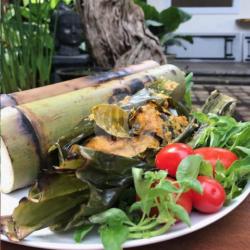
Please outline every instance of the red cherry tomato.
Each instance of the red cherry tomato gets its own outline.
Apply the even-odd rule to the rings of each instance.
[[[176,203],[183,207],[187,212],[187,213],[191,213],[193,205],[192,204],[192,198],[189,192],[186,192],[182,194],[181,195],[177,201]]]
[[[185,144],[181,143],[174,143],[166,146],[160,150],[156,156],[155,163],[157,168],[163,170],[167,170],[169,175],[175,177],[178,166],[181,161],[188,156],[192,154],[193,154],[193,149],[189,146]]]
[[[200,148],[193,150],[194,154],[198,154],[202,156],[204,160],[205,160],[209,161],[212,165],[213,169],[215,170],[216,163],[218,160],[223,164],[225,168],[229,168],[232,164],[234,161],[238,160],[238,157],[232,152],[226,149],[213,147],[202,147],[204,148]]]
[[[192,194],[191,190],[181,194],[176,203],[179,205],[180,205],[189,213],[191,213],[193,205],[192,207]],[[179,185],[178,183],[177,183],[174,184],[178,189]]]
[[[203,188],[203,193],[199,194],[194,191],[192,191],[192,197],[193,207],[195,208],[199,211],[205,213],[212,213],[216,212],[221,209],[224,203],[226,198],[226,194],[224,189],[220,183],[214,179],[211,178],[206,176],[199,176],[197,179],[201,184]]]

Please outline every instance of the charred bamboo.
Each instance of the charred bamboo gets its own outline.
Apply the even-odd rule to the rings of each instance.
[[[66,93],[102,83],[112,80],[120,78],[159,66],[159,64],[153,60],[149,60],[138,64],[119,69],[116,71],[106,72],[101,74],[90,76],[83,77],[72,80],[37,88],[9,94],[2,94],[0,97],[0,109],[8,106],[13,106],[35,101],[38,100],[58,95]]]

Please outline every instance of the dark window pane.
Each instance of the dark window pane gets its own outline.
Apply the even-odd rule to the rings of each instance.
[[[233,5],[233,0],[172,0],[172,6],[179,7],[232,7]]]

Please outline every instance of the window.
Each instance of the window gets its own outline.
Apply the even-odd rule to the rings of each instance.
[[[172,6],[179,7],[232,7],[233,5],[233,0],[197,0],[172,0]]]
[[[179,7],[188,12],[192,14],[237,14],[239,13],[239,9],[240,1],[243,1],[241,0],[148,0],[148,3],[152,5],[157,7],[160,11],[171,6]]]

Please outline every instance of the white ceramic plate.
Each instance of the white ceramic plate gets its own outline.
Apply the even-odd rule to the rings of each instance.
[[[250,192],[250,181],[247,185],[244,190],[244,191],[240,196],[233,200],[229,206],[223,208],[218,212],[214,214],[208,215],[193,212],[191,215],[192,226],[188,227],[182,223],[177,223],[170,231],[163,235],[147,239],[131,240],[126,242],[123,246],[125,248],[133,247],[137,246],[141,246],[173,239],[190,233],[205,227],[210,224],[218,220],[226,215],[236,208],[247,197]],[[73,239],[72,233],[60,234],[55,234],[49,231],[49,229],[44,229],[34,233],[18,244],[27,246],[43,248],[48,249],[73,250],[98,250],[103,249],[100,239],[95,231],[86,237],[86,239],[80,244],[76,244]],[[14,207],[18,204],[19,199],[27,194],[27,189],[13,193],[9,195],[1,194],[1,215],[7,215],[12,213]],[[2,237],[2,240],[8,241],[7,237]]]

